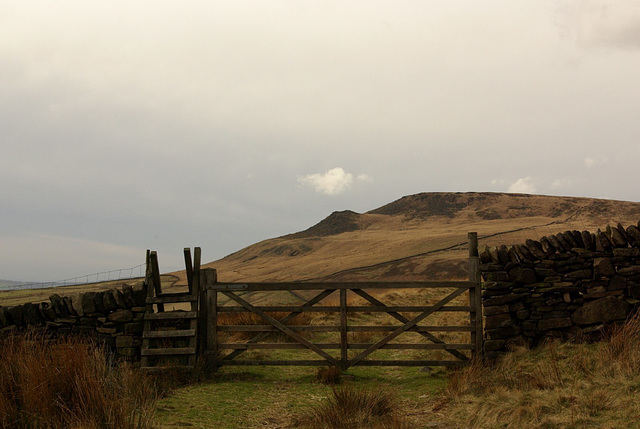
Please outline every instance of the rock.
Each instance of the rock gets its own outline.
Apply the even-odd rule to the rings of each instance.
[[[484,342],[484,350],[487,351],[493,351],[502,350],[505,346],[507,341],[503,340],[487,340],[485,341]]]
[[[104,291],[100,291],[102,292],[96,292],[94,296],[94,302],[95,312],[100,313],[105,313],[104,302]]]
[[[118,348],[129,348],[133,347],[134,341],[134,337],[132,336],[125,335],[121,335],[117,337],[116,336],[115,346]]]
[[[509,279],[514,282],[522,283],[526,284],[535,283],[537,279],[536,277],[536,273],[533,269],[516,267],[517,268],[512,268],[509,272]]]
[[[482,274],[482,276],[485,281],[492,282],[506,282],[510,280],[509,277],[508,273],[504,271],[495,271],[493,272],[487,272]]]
[[[619,232],[617,228],[612,228],[611,226],[607,226],[606,233],[608,237],[611,241],[614,247],[623,248],[629,246],[623,235]]]
[[[509,313],[501,314],[493,316],[487,316],[485,322],[485,329],[491,329],[502,328],[506,327],[513,326],[513,322]]]
[[[119,307],[114,296],[114,290],[109,290],[104,293],[103,298],[103,306],[105,310],[105,312],[110,312],[115,310],[119,308]]]
[[[607,287],[608,290],[623,290],[627,288],[628,284],[627,280],[623,277],[618,275],[614,275],[610,280]]]
[[[596,258],[593,263],[594,277],[596,279],[603,277],[610,277],[616,274],[616,272],[610,258]]]
[[[588,231],[582,231],[581,233],[583,242],[584,242],[586,250],[587,249],[593,251],[595,251],[595,242],[593,241],[591,233]]]
[[[565,232],[561,234],[564,239],[569,245],[571,249],[578,247],[580,247],[576,241],[575,240],[571,231],[565,231]]]
[[[73,314],[77,315],[78,316],[84,316],[84,312],[83,308],[82,303],[84,299],[84,294],[83,293],[79,293],[77,294],[76,294],[71,297],[71,301],[73,309]]]
[[[498,255],[499,263],[503,265],[503,266],[511,262],[506,245],[502,245],[498,247]]]
[[[38,305],[31,303],[27,303],[23,305],[23,314],[24,320],[26,325],[39,325],[43,323],[43,321],[39,310]]]
[[[639,265],[636,265],[627,267],[621,268],[620,268],[616,271],[621,275],[627,277],[631,276],[638,275],[640,274],[640,267]]]
[[[9,318],[13,323],[15,326],[20,327],[24,326],[23,310],[23,306],[19,305],[18,306],[14,306],[10,307],[7,308],[7,312],[9,316]]]
[[[574,240],[577,245],[578,248],[586,249],[587,247],[583,240],[581,232],[576,230],[572,230],[574,231],[571,231]]]
[[[580,270],[572,271],[566,274],[566,277],[570,279],[588,279],[592,278],[593,274],[591,270],[592,269],[584,269]]]
[[[112,294],[115,300],[118,307],[118,308],[122,309],[126,309],[127,307],[126,303],[125,302],[123,293],[120,290],[116,289],[112,289]]]
[[[625,248],[615,248],[613,249],[613,253],[614,257],[623,258],[635,258],[640,257],[640,248],[633,247],[627,248],[629,247]]]
[[[536,259],[536,258],[533,254],[526,246],[520,244],[516,244],[515,249],[522,260],[533,261],[537,260]]]
[[[564,234],[559,233],[555,235],[555,237],[565,252],[570,252],[572,247],[565,239],[563,235]]]
[[[486,335],[489,340],[504,339],[515,336],[520,334],[520,330],[514,326],[502,328],[496,329],[489,329],[485,330]]]
[[[126,323],[129,322],[133,321],[134,316],[132,311],[128,310],[118,310],[108,315],[108,320],[112,322]]]
[[[145,306],[146,302],[147,292],[146,285],[143,283],[139,283],[141,284],[137,284],[132,287],[133,291],[134,301],[135,299],[136,306]]]
[[[557,318],[553,318],[543,319],[538,321],[538,329],[544,331],[548,330],[565,328],[569,327],[573,325],[571,318],[567,317],[561,317]]]
[[[483,245],[478,248],[480,262],[483,264],[492,263],[493,261],[490,254],[488,247],[489,246]]]
[[[13,323],[9,315],[7,307],[1,307],[0,305],[0,328],[3,328],[12,325]]]
[[[535,258],[541,260],[546,258],[546,255],[542,249],[542,247],[540,243],[534,240],[528,239],[525,242],[527,249],[532,253]]]
[[[637,226],[632,225],[627,228],[627,235],[630,237],[632,246],[636,247],[636,248],[640,247],[640,228],[639,230]]]
[[[625,319],[631,310],[631,305],[626,302],[612,296],[608,296],[585,304],[574,312],[571,317],[575,323],[582,326],[589,325],[617,320]]]
[[[122,287],[122,292],[124,300],[125,303],[127,308],[130,308],[136,306],[136,304],[132,287],[130,285],[124,284]]]
[[[517,300],[528,296],[530,294],[524,293],[518,294],[512,294],[500,296],[494,298],[490,298],[483,301],[483,306],[488,307],[495,306],[499,306],[513,302]]]
[[[98,312],[96,305],[96,292],[86,292],[82,294],[82,307],[84,314],[90,313],[94,313]]]
[[[551,254],[556,253],[556,249],[547,237],[543,237],[540,239],[540,243],[542,247],[542,249],[546,255],[550,255]]]
[[[610,251],[613,246],[609,238],[599,229],[598,229],[596,233],[596,238],[597,250],[600,251]],[[599,243],[599,248],[598,246]]]
[[[134,322],[132,323],[126,323],[124,326],[124,333],[127,334],[139,334],[143,332],[144,323],[140,322]]]
[[[501,314],[508,314],[510,310],[509,306],[506,303],[505,305],[486,307],[483,312],[485,316],[493,316]]]
[[[634,284],[628,286],[628,292],[631,297],[635,299],[640,299],[640,284]]]

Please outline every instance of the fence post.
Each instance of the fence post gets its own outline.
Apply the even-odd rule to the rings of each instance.
[[[482,316],[481,281],[479,269],[478,244],[477,232],[468,232],[469,256],[469,281],[476,285],[469,289],[469,304],[473,309],[470,315],[470,324],[474,329],[471,333],[471,342],[475,347],[471,357],[477,358],[481,357],[483,353],[483,339]]]
[[[202,283],[200,314],[200,331],[201,349],[205,359],[205,363],[207,367],[215,371],[217,368],[218,352],[217,329],[217,291],[213,288],[217,282],[217,270],[208,268],[201,271],[201,285]]]
[[[339,290],[340,294],[340,346],[341,350],[340,369],[342,371],[346,371],[348,365],[347,328],[347,289],[343,288]]]

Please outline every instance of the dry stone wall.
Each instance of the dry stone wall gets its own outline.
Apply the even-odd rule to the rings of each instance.
[[[145,285],[135,286],[124,285],[107,291],[79,293],[68,297],[62,297],[56,294],[51,295],[48,301],[8,307],[0,307],[0,334],[27,328],[43,329],[55,335],[80,334],[98,339],[107,346],[118,356],[123,359],[133,361],[139,360],[145,308],[146,290]]]
[[[485,318],[485,355],[490,358],[496,358],[513,346],[522,345],[534,346],[549,338],[573,339],[599,335],[607,324],[625,320],[640,304],[640,223],[625,228],[619,224],[615,227],[608,226],[605,231],[569,231],[543,237],[538,241],[530,240],[514,246],[483,247],[479,249],[480,269],[484,281],[483,296],[483,310]]]

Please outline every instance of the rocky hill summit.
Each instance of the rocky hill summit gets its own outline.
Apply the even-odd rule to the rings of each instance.
[[[464,278],[466,267],[466,234],[471,231],[479,232],[480,244],[492,245],[513,244],[568,230],[592,230],[618,224],[636,224],[640,218],[640,203],[588,198],[481,192],[452,193],[432,192],[406,196],[383,206],[364,213],[358,213],[350,210],[336,211],[317,224],[303,231],[260,242],[207,265],[218,270],[221,281],[355,280],[372,279],[407,280],[431,278],[454,279]]]

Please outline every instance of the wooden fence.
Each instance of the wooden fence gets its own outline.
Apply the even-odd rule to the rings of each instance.
[[[192,318],[189,333],[197,332],[197,351],[212,369],[227,365],[332,365],[344,370],[353,366],[447,366],[458,365],[482,352],[482,326],[481,291],[477,253],[477,234],[469,233],[469,281],[354,282],[219,283],[214,269],[200,269],[200,251],[196,249],[197,258],[194,265],[185,250],[190,293],[175,297],[192,303],[191,311],[176,315],[176,319]],[[403,290],[446,291],[436,302],[429,305],[420,302],[409,305],[388,305],[383,302],[385,292]],[[159,304],[166,303],[169,298],[155,285],[148,288],[148,319],[171,319],[171,315],[162,316],[154,315],[150,305],[157,304],[159,313],[164,310]],[[454,325],[425,324],[429,317],[442,312],[462,312],[468,315],[464,324]],[[166,347],[159,350],[143,350],[143,356],[189,354],[192,368],[195,347],[171,349]],[[411,357],[401,360],[402,351],[430,351],[441,350],[449,359],[428,359]],[[468,333],[468,341],[446,342],[435,333]],[[349,341],[358,333],[382,333],[382,338],[368,341]],[[373,314],[392,320],[397,324],[356,324],[360,320],[383,320]],[[320,315],[326,323],[311,323],[303,316],[309,313]],[[283,294],[294,297],[300,303],[273,305],[280,302]],[[262,305],[251,301],[251,294],[259,294],[266,303]],[[289,351],[302,350],[311,357],[292,357]],[[157,265],[152,256],[151,270],[148,277],[151,281],[158,276],[152,272]],[[259,351],[260,357],[241,358],[248,351]],[[395,350],[377,358],[371,356],[383,350]],[[151,337],[165,334],[149,332],[144,336]],[[468,298],[461,306],[459,300],[466,294]],[[398,340],[410,337],[414,339],[402,343]]]
[[[200,341],[208,362],[213,367],[228,365],[334,365],[344,370],[353,366],[444,366],[457,365],[482,351],[482,320],[477,251],[477,234],[469,233],[469,281],[374,282],[272,283],[217,283],[215,270],[203,270],[200,315]],[[433,305],[387,305],[375,296],[376,292],[409,289],[450,290]],[[447,360],[398,359],[394,357],[381,359],[369,359],[377,350],[443,350],[452,358]],[[304,302],[297,305],[254,305],[245,297],[252,292],[267,294],[290,293]],[[303,349],[313,352],[314,359],[279,358],[241,359],[243,353],[250,350],[277,351]],[[426,318],[440,312],[463,312],[468,314],[469,323],[462,325],[425,325]],[[347,323],[350,315],[357,319],[357,314],[385,313],[400,325],[360,325]],[[298,316],[309,312],[334,314],[337,323],[325,324],[293,324]],[[231,313],[249,313],[255,315],[264,324],[219,324],[222,315]],[[348,334],[358,332],[385,332],[381,339],[371,343],[350,342]],[[437,332],[463,332],[469,334],[469,341],[462,343],[447,343],[433,334]],[[412,331],[428,341],[398,342],[398,336]],[[313,342],[311,337],[322,337],[335,332],[339,340],[331,342]],[[234,339],[233,333],[252,337],[243,341],[221,341],[222,334]],[[468,294],[468,305],[449,305],[455,298]],[[358,297],[365,301],[366,305],[351,305],[349,295]],[[289,342],[273,342],[274,332]],[[321,305],[323,300],[331,302],[333,298],[334,305]]]

